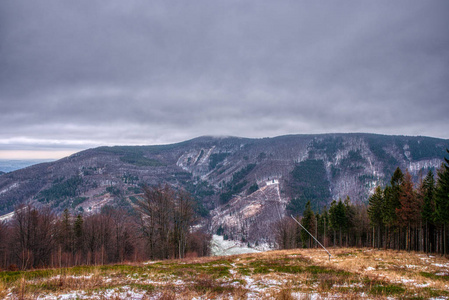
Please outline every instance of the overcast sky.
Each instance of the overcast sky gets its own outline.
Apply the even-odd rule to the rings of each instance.
[[[449,0],[417,1],[263,1],[201,0],[197,1],[49,0],[36,1],[2,0],[0,4],[0,158],[25,157],[37,158],[62,156],[74,151],[101,145],[123,145],[172,143],[203,135],[228,135],[250,137],[264,137],[291,134],[346,132],[364,132],[407,135],[424,135],[449,139]]]

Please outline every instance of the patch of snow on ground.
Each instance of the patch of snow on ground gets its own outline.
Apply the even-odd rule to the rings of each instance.
[[[125,299],[136,300],[147,299],[146,292],[142,291],[137,291],[132,289],[128,286],[124,286],[119,288],[108,289],[104,291],[95,292],[95,293],[87,295],[84,291],[75,291],[64,294],[56,295],[42,295],[37,298],[39,300],[48,300],[53,299],[64,300],[87,299]]]
[[[424,283],[422,284],[416,284],[413,286],[420,288],[428,287],[430,284],[431,283]]]
[[[261,251],[255,249],[244,246],[241,242],[230,240],[224,240],[223,236],[213,235],[211,243],[212,243],[211,252],[213,256],[221,256],[241,254],[248,253],[257,253]]]
[[[269,251],[269,250],[273,250],[273,246],[267,243],[259,243],[259,245],[255,246],[254,245],[254,249],[258,250],[262,252]]]
[[[156,263],[161,262],[159,261],[146,261],[148,262],[144,262],[143,265],[155,264]]]
[[[291,294],[293,298],[298,299],[307,299],[314,300],[323,299],[320,294],[316,293],[310,293],[296,292]]]
[[[333,287],[338,288],[340,287],[345,288],[352,288],[357,287],[362,288],[365,286],[361,283],[355,283],[347,284],[349,283],[345,283],[341,285],[337,284],[334,284]]]
[[[407,279],[403,278],[399,281],[397,282],[401,283],[405,283],[403,284],[412,283],[416,281],[412,279]]]

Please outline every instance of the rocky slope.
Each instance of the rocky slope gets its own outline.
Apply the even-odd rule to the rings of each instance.
[[[58,211],[69,208],[75,211],[94,211],[106,204],[128,206],[137,201],[141,192],[140,186],[167,183],[176,187],[183,187],[193,194],[200,204],[198,212],[205,216],[210,213],[209,229],[214,232],[221,229],[241,240],[273,242],[267,232],[272,224],[285,214],[285,207],[292,198],[313,201],[315,209],[328,203],[332,200],[348,196],[354,201],[366,201],[375,186],[386,184],[397,166],[410,171],[417,181],[419,174],[439,167],[449,145],[449,140],[421,137],[391,136],[367,134],[326,134],[322,135],[294,135],[260,139],[253,139],[230,137],[202,137],[176,144],[159,146],[128,146],[102,147],[83,151],[55,162],[40,164],[0,175],[0,215],[11,212],[16,204],[22,201],[31,201],[43,205],[50,205]]]

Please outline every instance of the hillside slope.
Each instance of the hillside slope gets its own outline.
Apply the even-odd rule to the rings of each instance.
[[[313,201],[315,209],[327,204],[332,200],[348,196],[354,201],[366,201],[375,186],[386,183],[397,166],[410,171],[417,180],[420,173],[439,167],[449,145],[449,140],[424,137],[390,136],[367,134],[326,134],[322,135],[294,135],[260,139],[252,139],[232,137],[202,137],[176,144],[159,146],[121,146],[90,149],[52,163],[44,163],[0,175],[0,215],[11,212],[16,204],[22,201],[30,201],[51,206],[58,211],[68,208],[82,212],[95,211],[106,204],[128,206],[139,198],[141,185],[168,184],[186,189],[193,194],[199,203],[198,212],[205,217],[209,212],[212,218],[208,228],[213,232],[226,222],[233,225],[240,239],[251,236],[253,241],[260,236],[265,236],[266,228],[283,216],[287,203],[293,198]],[[272,187],[269,182],[277,182]],[[273,241],[269,236],[267,242]]]
[[[429,256],[412,252],[376,250],[364,248],[340,248],[331,250],[333,257],[329,260],[325,252],[319,249],[299,249],[246,254],[223,257],[190,258],[181,260],[153,261],[137,264],[124,264],[97,266],[81,266],[69,268],[0,273],[0,297],[4,299],[33,298],[37,295],[44,299],[342,299],[448,299],[448,275],[449,263],[448,258]]]

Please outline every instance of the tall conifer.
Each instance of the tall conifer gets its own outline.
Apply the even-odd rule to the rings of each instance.
[[[386,243],[390,244],[390,235],[391,230],[395,228],[398,224],[397,219],[396,209],[400,207],[400,202],[401,184],[404,177],[403,173],[398,166],[391,178],[390,185],[385,188],[384,195],[384,199],[383,220],[387,228],[386,227],[385,235],[388,236],[388,242],[386,237]]]
[[[375,190],[373,195],[369,199],[368,215],[372,226],[373,226],[373,232],[377,232],[377,242],[379,248],[380,246],[380,239],[381,229],[383,226],[383,218],[384,220],[383,214],[384,200],[382,188],[379,185]],[[375,240],[374,233],[373,234],[373,241]]]
[[[411,229],[416,224],[420,217],[420,213],[421,209],[419,201],[417,199],[412,180],[411,174],[410,174],[407,169],[405,175],[401,183],[400,195],[399,199],[400,203],[400,207],[396,209],[396,213],[400,222],[402,226],[406,228],[406,250],[411,250]]]
[[[305,209],[303,213],[303,217],[301,222],[305,229],[306,228],[312,235],[315,231],[316,221],[314,213],[312,209],[311,208],[311,204],[309,200],[306,204],[306,205]],[[301,232],[301,239],[304,247],[307,243],[309,248],[312,246],[312,238],[308,233],[303,230]]]
[[[429,250],[429,244],[430,240],[429,235],[429,228],[433,225],[433,221],[435,212],[435,205],[434,201],[435,187],[435,182],[433,173],[430,169],[422,183],[420,190],[421,195],[423,203],[423,205],[421,213],[422,219],[424,223],[425,229],[425,247],[426,254]]]
[[[435,202],[436,222],[443,225],[443,253],[447,254],[446,227],[449,222],[449,161],[446,157],[441,169],[438,173],[438,177],[435,194]],[[449,153],[449,150],[446,151]]]

